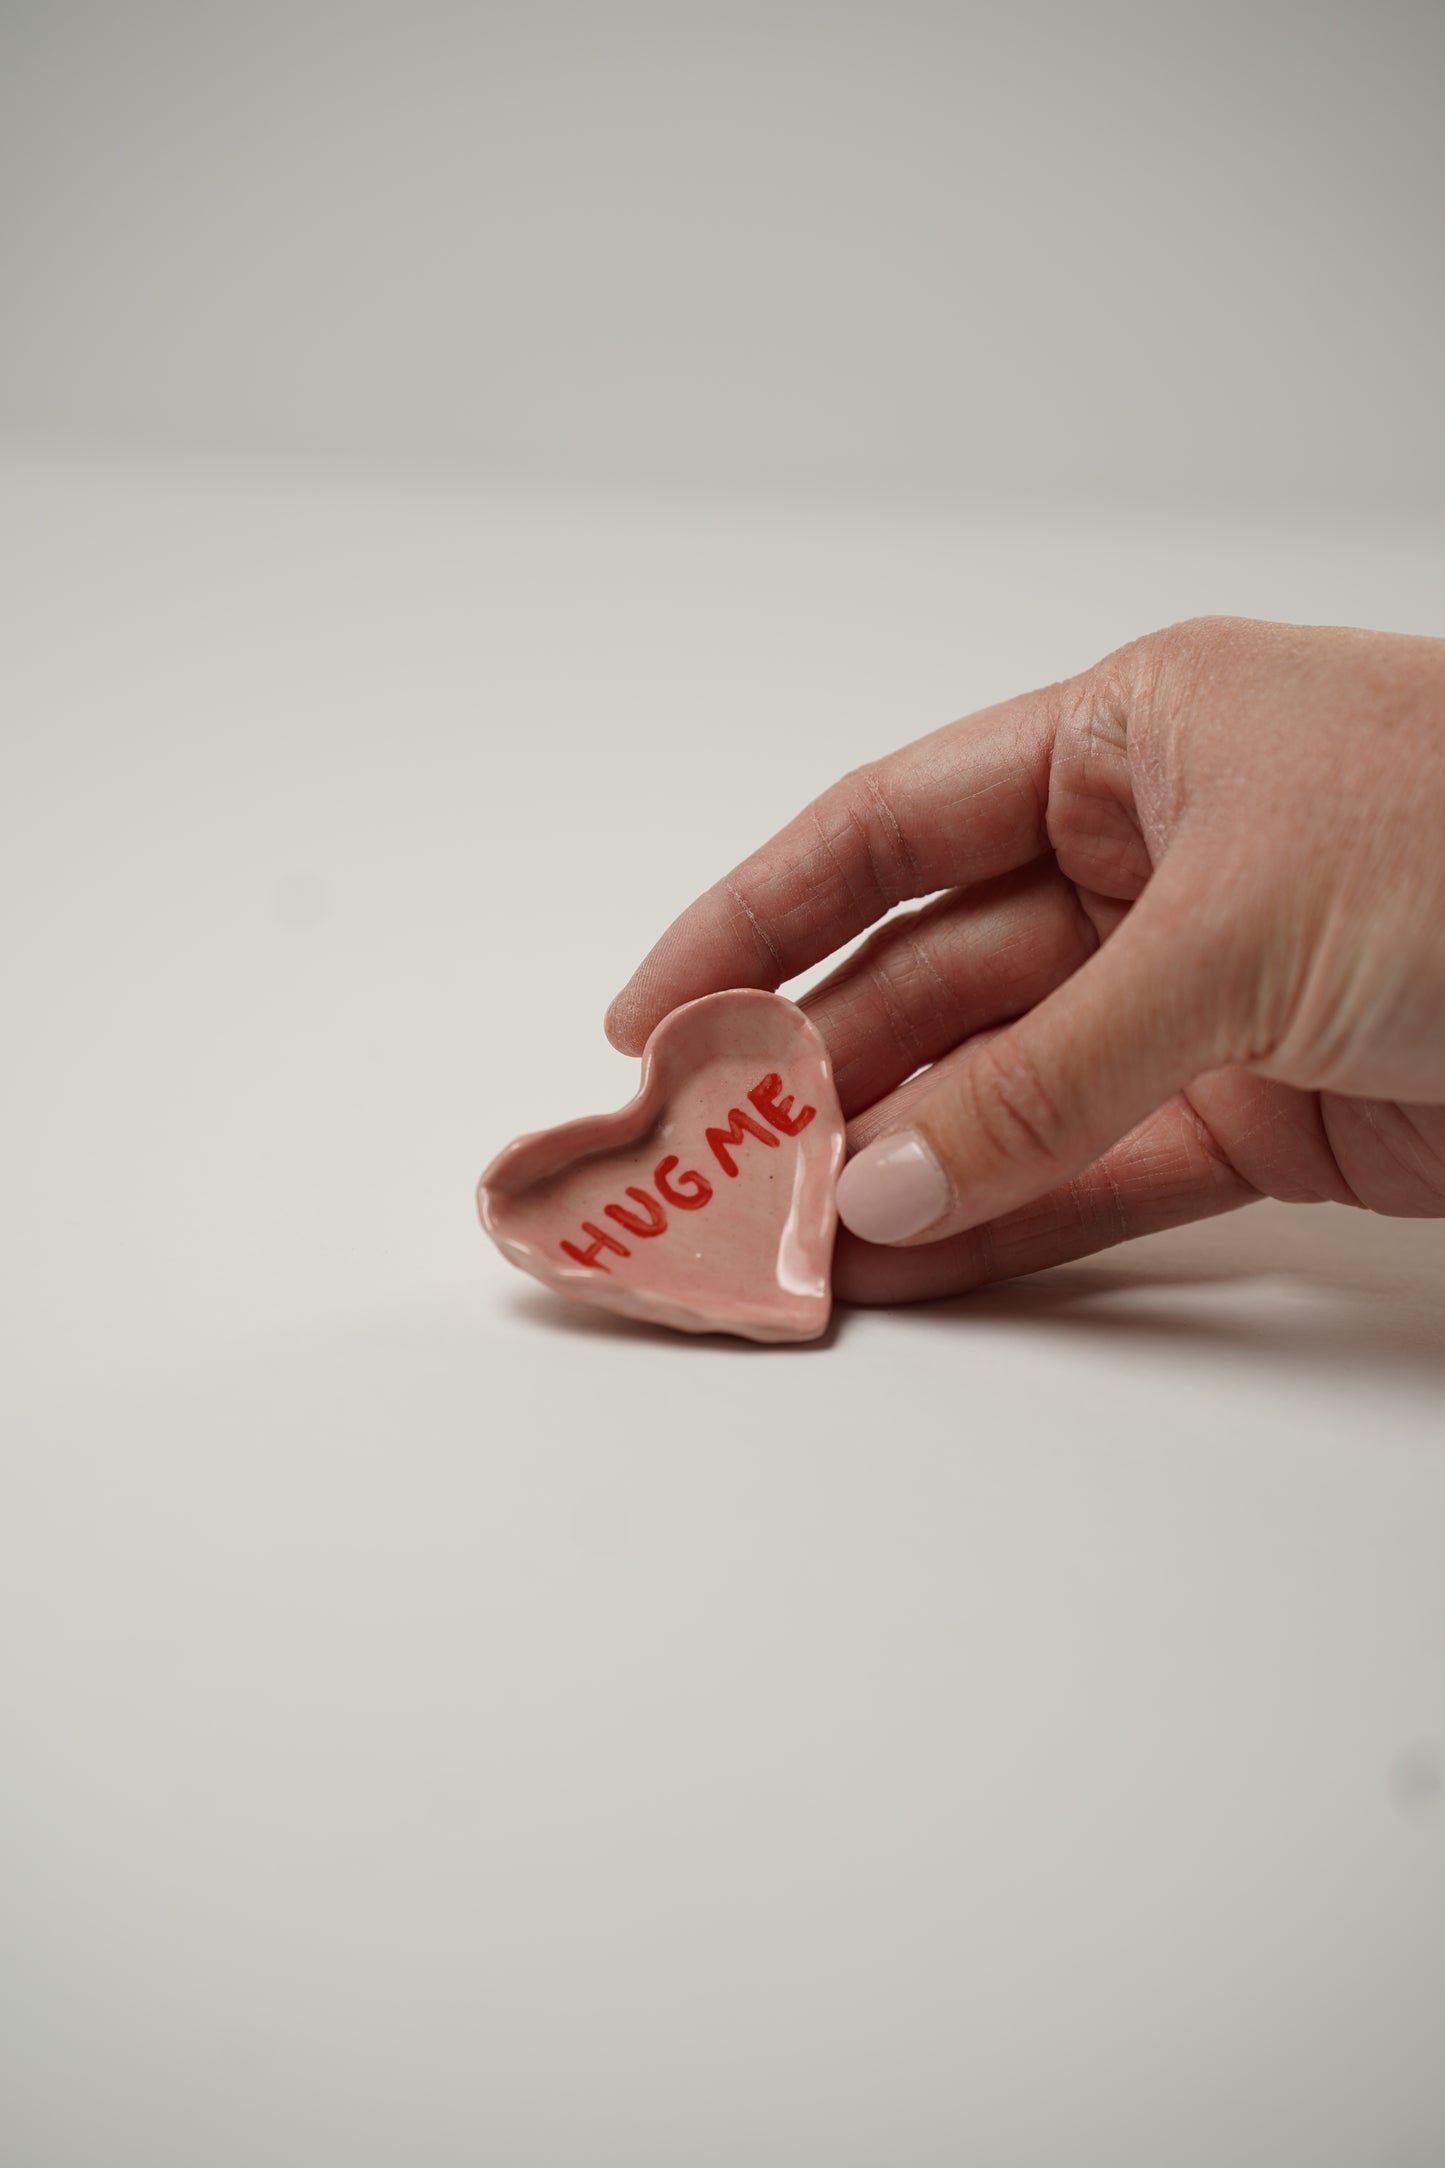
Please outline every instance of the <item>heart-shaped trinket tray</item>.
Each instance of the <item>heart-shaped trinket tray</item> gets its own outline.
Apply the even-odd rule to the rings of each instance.
[[[481,1222],[508,1259],[562,1295],[689,1332],[719,1331],[768,1342],[815,1339],[830,1320],[836,1183],[844,1158],[844,1124],[824,1042],[798,1006],[774,993],[735,988],[674,1009],[646,1041],[638,1095],[622,1109],[520,1137],[493,1159],[477,1189]]]

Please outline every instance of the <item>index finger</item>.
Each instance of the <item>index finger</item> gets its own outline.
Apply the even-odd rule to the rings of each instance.
[[[1064,688],[1056,686],[1020,696],[943,727],[841,778],[765,844],[689,906],[662,935],[607,1012],[606,1033],[620,1051],[638,1054],[654,1026],[678,1004],[727,987],[776,988],[863,931],[899,902],[1010,872],[1045,851],[1049,766]]]

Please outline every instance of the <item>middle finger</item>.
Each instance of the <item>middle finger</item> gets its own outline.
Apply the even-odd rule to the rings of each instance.
[[[890,920],[800,1002],[828,1044],[843,1111],[849,1117],[872,1105],[918,1069],[941,1058],[962,1040],[1023,1015],[1084,962],[1099,938],[1076,893],[1051,861],[1042,861],[963,891],[952,891]]]

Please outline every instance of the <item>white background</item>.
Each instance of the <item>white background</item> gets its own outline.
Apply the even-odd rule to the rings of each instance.
[[[1266,1206],[975,1299],[892,1315],[849,1313],[811,1350],[690,1341],[566,1310],[505,1268],[474,1224],[475,1175],[512,1133],[625,1099],[636,1074],[601,1038],[603,1006],[671,913],[844,766],[1173,618],[1205,610],[1445,630],[1439,359],[1438,10],[870,12],[171,11],[7,10],[0,24],[0,401],[7,1322],[0,1451],[0,2157],[8,2168],[941,2166],[1435,2168],[1445,2155],[1445,1248],[1440,1227]]]
[[[540,0],[529,6],[274,0],[224,8],[188,0],[6,0],[0,80],[0,258],[5,306],[0,408],[31,428],[437,465],[467,471],[778,490],[1109,492],[1337,504],[1367,499],[1438,510],[1445,487],[1445,296],[1439,274],[1445,12],[1420,4],[988,5],[617,4]]]

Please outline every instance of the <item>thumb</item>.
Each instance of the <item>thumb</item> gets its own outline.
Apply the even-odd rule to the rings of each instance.
[[[965,1045],[917,1086],[909,1105],[909,1125],[877,1138],[845,1166],[836,1195],[840,1219],[854,1234],[876,1244],[939,1240],[1021,1206],[1078,1174],[1196,1077],[1241,1056],[1241,1019],[1248,1015],[1238,945],[1202,905],[1201,886],[1172,866],[1156,875],[1117,930],[1083,966],[1024,1018],[981,1042]]]

